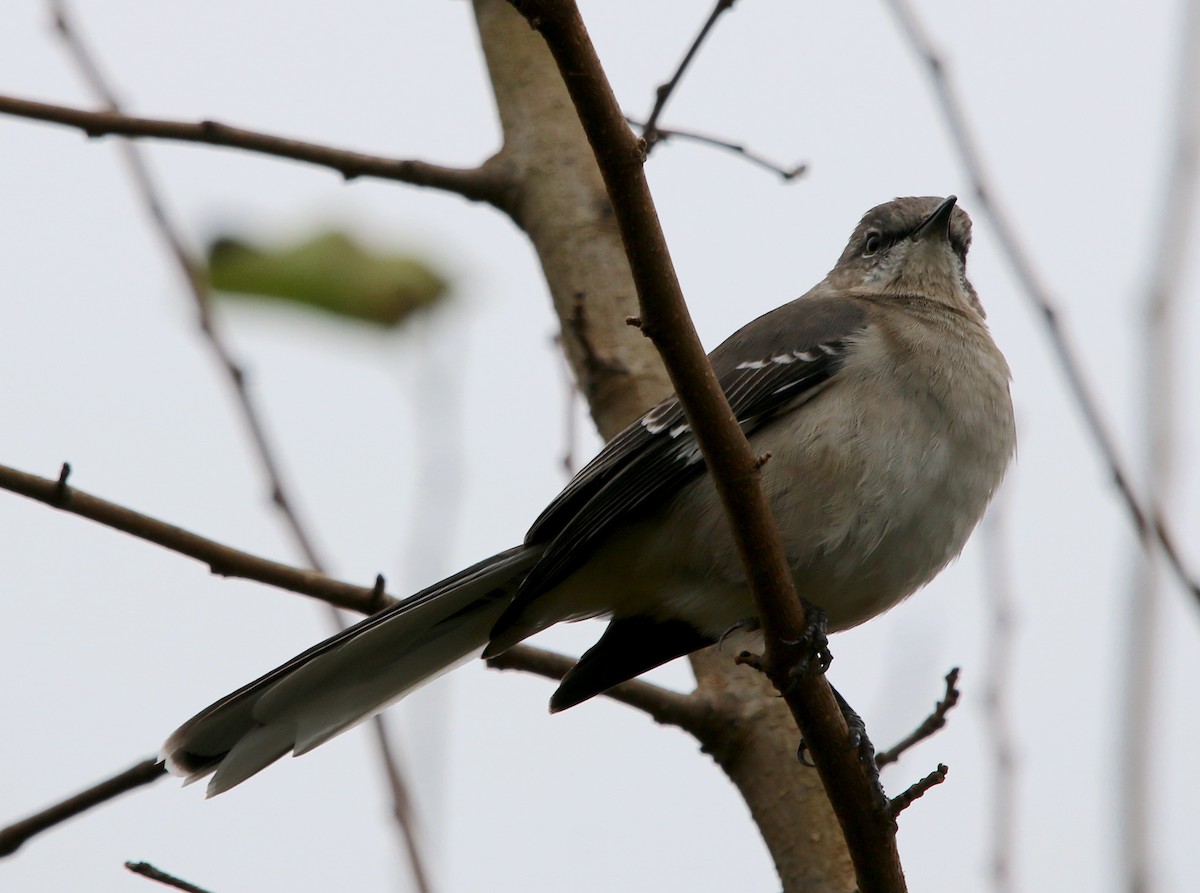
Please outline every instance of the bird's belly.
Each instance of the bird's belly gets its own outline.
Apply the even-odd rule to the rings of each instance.
[[[832,389],[805,407],[754,433],[754,449],[771,457],[762,468],[762,484],[777,521],[798,594],[826,610],[831,631],[850,628],[890,608],[928,582],[959,553],[999,483],[1014,449],[1010,410],[972,415],[967,406],[905,390],[893,381],[861,380],[862,387]],[[648,517],[615,531],[597,550],[593,559],[544,598],[548,615],[567,620],[604,614],[681,619],[713,638],[757,614],[712,480],[705,474],[684,487],[670,502]],[[978,386],[1003,407],[1009,407],[1005,377],[997,371]],[[864,405],[847,406],[837,393],[853,393]]]
[[[798,594],[826,610],[831,631],[849,628],[889,609],[925,584],[959,554],[1001,478],[1012,451],[1012,437],[981,428],[976,431],[948,422],[910,398],[895,402],[887,420],[868,419],[833,405],[824,410],[811,405],[799,424],[784,424],[755,436],[755,449],[772,454],[763,469],[763,485],[778,523]],[[643,579],[664,581],[658,594],[660,615],[683,618],[711,635],[718,635],[731,625],[756,615],[729,530],[709,478],[703,477],[679,494],[671,511],[687,521],[666,527],[638,526],[646,538],[637,542],[638,530],[618,547],[644,569]],[[643,590],[639,602],[655,598]]]

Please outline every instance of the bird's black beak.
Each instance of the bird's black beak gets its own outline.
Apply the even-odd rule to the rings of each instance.
[[[950,218],[957,201],[956,196],[951,195],[946,198],[929,217],[914,230],[910,238],[914,241],[920,241],[928,237],[938,235],[948,239]]]

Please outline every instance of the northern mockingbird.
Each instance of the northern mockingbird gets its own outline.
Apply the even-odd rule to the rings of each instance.
[[[971,221],[951,198],[900,198],[872,209],[862,218],[832,272],[806,295],[749,323],[710,354],[712,366],[756,452],[771,454],[761,477],[800,594],[826,612],[830,631],[848,629],[890,608],[934,577],[962,548],[1001,480],[1016,446],[1007,364],[988,333],[983,309],[965,273]],[[201,712],[178,729],[163,747],[168,769],[193,781],[215,771],[207,793],[220,794],[291,751],[301,755],[387,706],[417,686],[471,657],[495,655],[559,621],[610,617],[606,632],[563,679],[550,701],[551,711],[563,710],[674,658],[714,643],[733,627],[756,627],[755,610],[715,489],[677,399],[660,402],[606,445],[536,520],[522,545],[487,559],[335,635]]]

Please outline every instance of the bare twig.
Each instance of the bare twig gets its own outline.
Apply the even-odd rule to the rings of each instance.
[[[718,137],[690,130],[658,128],[654,131],[656,142],[666,142],[673,138],[696,142],[736,154],[748,162],[772,172],[785,181],[792,181],[808,173],[808,164],[803,162],[790,167],[785,167],[748,148],[743,144],[737,143]],[[627,116],[626,122],[642,131],[644,139],[647,125]]]
[[[712,712],[705,699],[697,694],[681,694],[641,680],[631,680],[603,692],[607,698],[642,711],[661,724],[675,726],[691,733],[703,742],[708,734],[705,724],[710,721]],[[519,670],[559,681],[576,663],[575,659],[553,652],[527,645],[519,645],[487,660],[488,666],[499,670]]]
[[[686,70],[716,22],[722,14],[731,8],[736,0],[717,0],[715,6],[670,79],[655,89],[656,100],[643,128],[643,137],[646,142],[646,150],[648,154],[662,134],[656,125],[666,104],[681,80]]]
[[[644,175],[642,145],[625,122],[574,3],[557,0],[514,0],[514,5],[543,37],[556,61],[601,169],[639,296],[642,331],[652,339],[664,361],[722,501],[762,623],[771,680],[780,687],[814,759],[845,836],[860,889],[866,893],[906,889],[895,843],[895,823],[881,791],[851,744],[845,720],[826,680],[817,674],[794,681],[789,672],[801,662],[807,622],[804,609],[796,593],[771,513],[760,485],[757,461],[723,396],[689,317]]]
[[[455,193],[471,200],[484,202],[506,211],[511,205],[512,191],[507,177],[500,166],[489,161],[476,168],[451,168],[417,160],[386,158],[248,130],[212,121],[184,122],[125,115],[109,111],[93,111],[0,95],[0,114],[57,124],[79,129],[92,138],[114,135],[136,138],[150,138],[220,146],[299,161],[335,170],[348,180],[363,176],[391,180]]]
[[[339,607],[365,614],[373,613],[393,603],[389,596],[373,587],[357,586],[336,580],[315,571],[301,569],[247,553],[86,493],[70,486],[60,485],[56,479],[43,478],[0,464],[0,488],[80,516],[203,562],[217,575],[251,580],[312,597]]]
[[[876,754],[876,765],[880,768],[897,761],[910,748],[933,735],[946,725],[946,714],[958,703],[960,693],[957,687],[959,668],[955,667],[945,677],[945,693],[942,700],[937,702],[934,709],[915,730],[891,748]]]
[[[1016,813],[1016,747],[1009,701],[1012,679],[1016,604],[1011,581],[1011,552],[1008,542],[1008,490],[1002,489],[993,501],[981,527],[984,564],[984,585],[990,614],[984,684],[984,710],[993,767],[991,772],[992,794],[991,798],[990,861],[992,888],[995,893],[1009,893],[1013,887],[1013,860]]]
[[[55,804],[49,808],[0,830],[0,857],[11,855],[32,837],[77,815],[127,792],[156,781],[167,773],[163,764],[155,758],[149,758],[118,774]]]
[[[935,770],[911,786],[899,795],[890,801],[890,810],[893,818],[897,816],[915,801],[924,795],[929,789],[944,782],[948,774],[948,766],[940,763]]]
[[[125,867],[132,872],[165,885],[190,893],[209,893],[204,889],[160,870],[147,862],[126,862]]]
[[[393,816],[409,861],[414,883],[418,891],[431,891],[433,887],[425,862],[421,841],[417,833],[417,817],[410,794],[407,780],[401,769],[401,763],[394,744],[380,715],[375,715],[369,724],[391,794]]]
[[[1054,353],[1090,435],[1106,464],[1142,542],[1157,541],[1174,574],[1196,601],[1200,604],[1200,581],[1189,573],[1175,544],[1174,538],[1157,506],[1143,502],[1135,492],[1132,480],[1122,461],[1099,404],[1093,393],[1067,333],[1062,325],[1056,303],[1042,283],[1012,224],[998,203],[954,84],[948,76],[945,62],[935,48],[906,0],[886,0],[913,50],[927,66],[935,92],[976,199],[991,223],[1001,248],[1031,304],[1042,319]]]
[[[395,602],[384,591],[382,576],[373,587],[361,587],[338,581],[312,570],[299,569],[238,550],[98,498],[49,478],[42,478],[0,465],[0,489],[13,492],[137,537],[208,564],[213,572],[223,576],[248,579],[322,600],[330,604],[364,614],[371,614]],[[149,761],[46,810],[0,831],[0,857],[12,852],[31,836],[137,785],[129,782],[146,772],[145,784],[163,775],[163,768],[154,761]],[[614,699],[645,712],[659,722],[694,731],[708,715],[703,704],[687,701],[689,697],[637,680],[615,688],[606,694]],[[517,646],[490,662],[496,668],[520,670],[559,679],[576,662],[571,658],[527,646]]]

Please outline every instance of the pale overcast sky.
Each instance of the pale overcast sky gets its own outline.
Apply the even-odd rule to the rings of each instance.
[[[703,339],[712,346],[744,322],[806,290],[829,269],[862,211],[895,195],[956,193],[977,224],[969,269],[1013,370],[1021,449],[1003,494],[1018,622],[1012,695],[1018,763],[1017,890],[1117,890],[1116,733],[1133,535],[1029,306],[1015,283],[951,147],[925,75],[882,4],[744,0],[719,24],[663,122],[724,135],[786,163],[809,161],[810,174],[789,186],[730,156],[690,145],[663,146],[648,167],[675,262]],[[423,254],[454,282],[453,304],[412,332],[387,336],[294,311],[221,307],[221,320],[248,369],[303,512],[339,576],[364,583],[385,572],[394,591],[423,584],[514,543],[563,481],[565,383],[545,289],[528,243],[500,214],[445,194],[374,182],[344,183],[328,171],[222,150],[158,143],[147,147],[172,209],[196,247],[220,230],[286,238],[336,221],[373,243]],[[0,463],[51,476],[69,459],[78,487],[196,531],[281,560],[299,561],[274,513],[222,378],[198,338],[182,283],[134,198],[111,141],[0,117]],[[549,718],[547,681],[467,666],[390,713],[415,779],[440,891],[778,890],[774,870],[737,794],[689,737],[601,699]],[[1182,9],[1173,3],[924,2],[917,5],[958,81],[997,191],[1053,295],[1125,453],[1136,456],[1140,418],[1137,312],[1162,195]],[[320,606],[261,586],[211,577],[192,561],[0,491],[0,826],[150,755],[182,719],[326,634]],[[499,134],[467,2],[80,1],[75,13],[132,110],[148,115],[221,121],[367,151],[466,165],[495,150]],[[0,865],[0,890],[148,891],[121,863],[142,858],[218,893],[257,890],[410,890],[367,736],[355,732],[212,801],[163,781],[38,838]],[[951,778],[904,814],[899,843],[913,890],[986,889],[991,775],[983,701],[988,614],[978,536],[958,563],[901,608],[835,640],[831,678],[864,716],[881,747],[908,731],[940,695],[944,671],[961,664],[964,701],[945,730],[884,775],[893,793],[945,761]],[[1195,849],[1200,611],[1171,587],[1158,644],[1164,669],[1153,736],[1159,890],[1200,889]],[[586,2],[584,14],[625,109],[642,115],[709,9],[709,2]],[[0,93],[73,104],[89,102],[38,1],[0,4]],[[1171,516],[1183,552],[1200,569],[1199,423],[1200,359],[1182,356],[1177,397],[1184,414]],[[600,629],[586,623],[547,635],[538,643],[578,652]],[[1200,334],[1193,269],[1185,279],[1180,344]],[[435,550],[412,508],[433,499],[447,532]],[[666,685],[691,684],[680,662],[655,675]],[[598,443],[585,422],[579,450],[587,457]],[[454,485],[422,492],[436,470]]]

